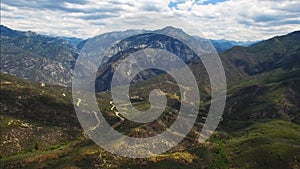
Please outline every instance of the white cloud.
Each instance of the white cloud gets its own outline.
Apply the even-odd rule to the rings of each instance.
[[[193,6],[195,2],[194,0],[188,0],[183,3],[179,3],[177,6],[177,9],[180,10],[184,10],[188,11],[191,10],[191,9]]]
[[[164,0],[116,0],[96,1],[90,0],[86,1],[82,0],[62,0],[57,3],[50,0],[34,0],[30,3],[24,0],[1,0],[1,23],[15,29],[24,30],[30,30],[45,34],[64,36],[73,36],[85,38],[120,28],[142,28],[145,24],[149,25],[145,28],[158,28],[165,25],[181,25],[173,20],[161,19],[160,17],[168,18],[168,15],[172,15],[188,21],[193,24],[209,38],[219,39],[248,40],[257,40],[269,38],[276,35],[285,34],[299,29],[300,21],[300,1],[296,0],[279,0],[275,1],[269,0],[255,0],[251,1],[245,0],[233,0],[209,4],[206,0],[172,0],[173,6],[170,7],[170,1]],[[159,16],[156,20],[151,19],[152,15]]]
[[[269,38],[276,35],[288,33],[299,29],[300,15],[300,11],[295,10],[295,6],[300,7],[300,1],[278,1],[256,0],[251,1],[241,0],[236,0],[234,1],[227,1],[218,3],[214,5],[210,4],[206,5],[196,4],[192,6],[191,12],[184,12],[175,10],[178,14],[189,18],[193,22],[198,24],[200,29],[209,37],[214,38],[222,38],[238,40],[253,40]]]

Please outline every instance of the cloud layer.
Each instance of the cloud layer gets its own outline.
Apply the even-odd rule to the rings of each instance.
[[[1,0],[1,24],[20,30],[31,30],[40,33],[61,36],[72,36],[85,38],[94,36],[98,34],[114,30],[130,28],[140,29],[143,28],[159,28],[160,26],[169,25],[176,26],[176,22],[173,18],[168,21],[168,17],[176,17],[191,23],[201,31],[207,38],[218,39],[245,40],[259,40],[269,38],[276,35],[285,34],[300,29],[300,1],[296,0],[254,0],[250,1],[246,0],[173,0],[169,1],[165,0],[108,0],[104,1],[82,0],[59,0],[55,1],[49,0],[34,0],[30,1],[24,0]],[[151,19],[152,16],[157,18]]]

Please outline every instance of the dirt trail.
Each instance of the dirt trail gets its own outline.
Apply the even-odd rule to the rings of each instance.
[[[116,107],[113,103],[113,101],[108,102],[112,105],[111,110],[112,112],[113,110],[115,114],[115,115],[123,121],[126,120],[122,117],[121,117],[119,112],[118,111],[114,111],[115,108]]]

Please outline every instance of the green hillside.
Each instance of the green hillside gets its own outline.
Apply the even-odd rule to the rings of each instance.
[[[223,57],[230,60],[231,63],[245,72],[249,75],[251,75],[268,72],[276,69],[281,68],[287,70],[292,70],[300,67],[300,63],[299,59],[300,53],[300,41],[299,43],[300,35],[300,31],[296,31],[287,35],[273,38],[259,43],[249,47],[235,47],[223,53]]]
[[[257,122],[253,125],[247,128],[232,134],[232,137],[224,142],[224,148],[231,164],[235,168],[256,168],[267,169],[271,168],[274,169],[291,168],[295,169],[300,167],[300,126],[293,123],[280,120],[275,120],[273,121],[265,121]]]

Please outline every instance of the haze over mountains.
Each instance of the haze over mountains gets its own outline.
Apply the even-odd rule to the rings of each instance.
[[[201,62],[189,48],[175,39],[157,34],[162,31],[169,31],[173,33],[184,34],[181,30],[171,27],[154,31],[131,30],[123,32],[115,32],[94,37],[95,39],[110,35],[114,36],[135,35],[116,43],[110,56],[106,57],[102,66],[98,69],[96,81],[97,99],[100,108],[107,121],[117,130],[129,136],[140,137],[147,137],[159,134],[171,125],[177,117],[181,99],[178,93],[178,86],[171,77],[162,72],[150,70],[139,75],[130,90],[132,95],[136,97],[132,102],[135,107],[141,110],[147,110],[149,106],[149,93],[158,86],[167,94],[168,103],[166,109],[159,119],[149,124],[140,124],[121,119],[116,115],[117,111],[111,103],[110,82],[112,76],[119,61],[125,58],[131,53],[146,47],[163,49],[175,54],[187,63],[197,79],[201,97],[201,102],[199,106],[199,114],[194,128],[180,144],[166,153],[155,157],[143,159],[134,159],[122,158],[109,153],[97,146],[84,134],[79,124],[74,110],[70,86],[73,68],[80,51],[86,41],[74,38],[50,37],[36,34],[32,32],[19,32],[1,25],[1,73],[1,95],[1,142],[0,146],[1,164],[4,168],[142,168],[197,168],[288,168],[295,169],[300,167],[300,52],[300,31],[262,41],[249,46],[249,44],[232,42],[223,41],[211,43],[217,48],[227,76],[228,90],[227,101],[223,119],[214,135],[204,144],[200,144],[197,139],[210,107],[210,85],[205,68]],[[35,82],[44,82],[45,86]]]

